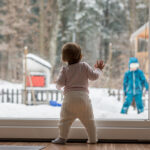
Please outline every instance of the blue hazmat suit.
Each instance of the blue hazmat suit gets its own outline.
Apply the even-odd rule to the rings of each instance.
[[[123,87],[124,92],[126,99],[125,97],[125,101],[121,110],[122,115],[123,114],[127,114],[128,109],[132,102],[133,98],[135,99],[137,110],[138,113],[140,113],[144,111],[143,101],[142,100],[143,90],[144,86],[148,92],[149,87],[148,83],[142,70],[138,69],[138,68],[134,71],[130,71],[130,64],[133,63],[139,63],[137,58],[133,57],[132,56],[129,60],[129,70],[127,72],[126,71],[124,76]]]

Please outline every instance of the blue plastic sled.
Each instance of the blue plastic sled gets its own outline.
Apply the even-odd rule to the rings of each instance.
[[[56,107],[61,107],[61,103],[60,105],[57,101],[50,100],[49,103],[51,106]]]

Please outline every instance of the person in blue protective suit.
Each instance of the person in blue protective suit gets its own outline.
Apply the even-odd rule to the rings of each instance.
[[[144,110],[143,102],[142,99],[143,89],[145,86],[147,92],[149,88],[149,87],[148,83],[142,70],[139,69],[139,63],[137,58],[133,57],[132,56],[129,60],[129,69],[125,74],[124,76],[123,87],[125,97],[125,101],[121,110],[122,115],[123,114],[127,114],[129,106],[131,105],[133,98],[135,99],[137,110],[138,113],[142,113]]]

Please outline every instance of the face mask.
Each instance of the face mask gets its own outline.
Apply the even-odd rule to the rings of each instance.
[[[131,63],[130,66],[130,70],[133,71],[137,70],[139,67],[139,63]]]

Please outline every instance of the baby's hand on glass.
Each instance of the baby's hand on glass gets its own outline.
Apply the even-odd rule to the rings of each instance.
[[[100,68],[98,69],[103,70],[104,66],[105,66],[103,61],[101,60],[99,60],[99,62],[98,60],[94,66],[96,68]]]

